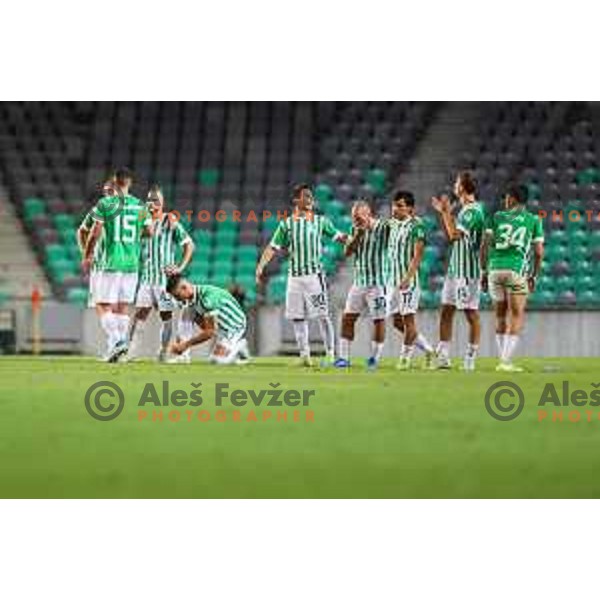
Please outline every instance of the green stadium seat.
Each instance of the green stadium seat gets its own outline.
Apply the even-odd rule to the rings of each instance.
[[[566,231],[562,230],[553,230],[548,234],[546,234],[546,243],[549,244],[567,243],[568,237]]]
[[[233,277],[230,273],[218,272],[214,273],[210,279],[209,283],[220,287],[227,288],[234,282]]]
[[[233,274],[234,268],[233,262],[230,260],[223,260],[219,258],[212,262],[212,267],[211,271],[213,275],[213,277],[220,274],[223,274],[229,277]]]
[[[4,305],[5,304],[10,300],[11,296],[10,292],[6,290],[0,290],[0,306]]]
[[[590,307],[598,305],[598,293],[594,291],[590,290],[586,290],[581,292],[577,291],[577,300],[578,306],[583,307]]]
[[[386,187],[387,175],[385,170],[379,168],[375,168],[370,170],[366,173],[365,180],[373,189],[376,193],[380,195],[384,194]]]
[[[318,185],[317,185],[314,192],[316,200],[320,203],[326,203],[333,200],[333,189],[328,185],[323,183]]]
[[[236,230],[228,229],[220,229],[215,232],[215,241],[216,245],[221,246],[232,246],[236,243],[238,235]]]
[[[68,302],[80,306],[87,306],[88,298],[88,290],[84,288],[79,287],[75,287],[68,290],[66,296]]]
[[[600,248],[600,230],[595,230],[588,234],[588,239],[589,243],[592,248]]]
[[[53,217],[53,221],[56,228],[60,233],[62,231],[73,232],[78,228],[72,215],[64,214],[58,214]]]
[[[210,270],[210,266],[208,262],[193,261],[189,267],[187,271],[189,276],[192,280],[199,281],[205,281],[209,279]]]
[[[210,231],[202,229],[197,229],[192,232],[192,238],[195,244],[197,249],[203,247],[210,247],[213,242],[213,233]]]
[[[267,297],[271,302],[276,303],[280,303],[284,301],[286,293],[286,289],[287,283],[285,275],[280,274],[271,278],[268,283],[267,288]]]
[[[64,245],[56,244],[50,244],[45,247],[45,252],[46,260],[50,262],[64,259],[68,259],[69,253],[67,249]]]
[[[346,204],[338,200],[332,200],[327,206],[325,210],[326,214],[334,220],[339,216],[347,214],[348,208]]]
[[[231,215],[228,214],[226,220],[216,222],[215,229],[216,235],[218,236],[220,232],[226,231],[231,232],[237,232],[239,228],[239,223],[233,221]]]
[[[218,169],[210,168],[206,168],[198,171],[197,177],[198,183],[202,186],[211,187],[216,186],[219,180],[220,176],[220,172]]]
[[[258,257],[259,253],[259,248],[256,246],[242,245],[238,247],[237,254],[238,260],[249,261],[256,261]]]
[[[28,198],[23,202],[23,207],[25,219],[29,221],[35,216],[45,214],[46,210],[43,200],[36,198]]]
[[[527,190],[528,188],[529,198],[532,200],[541,198],[541,189],[539,185],[535,183],[531,182],[527,184],[526,183]]]
[[[600,183],[600,170],[594,167],[590,167],[577,173],[575,178],[578,184],[583,185],[587,185],[595,183]]]
[[[545,250],[545,262],[550,264],[562,260],[567,260],[568,254],[569,253],[567,245],[557,244],[548,244]]]

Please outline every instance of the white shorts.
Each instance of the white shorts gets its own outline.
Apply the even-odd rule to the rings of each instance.
[[[329,313],[329,305],[325,277],[322,273],[302,276],[291,276],[288,278],[286,298],[286,318],[290,320],[295,320],[312,319],[320,317],[326,317]]]
[[[375,286],[361,287],[352,285],[348,293],[346,304],[344,310],[345,313],[362,315],[365,312],[371,319],[385,319],[388,314],[388,289],[384,286]]]
[[[522,295],[527,296],[529,292],[527,277],[510,270],[497,270],[489,272],[488,279],[488,284],[490,296],[494,302],[507,302],[510,295]]]
[[[417,313],[419,305],[420,293],[420,287],[410,287],[404,290],[401,290],[396,286],[390,294],[389,307],[389,314],[399,314],[403,316]]]
[[[244,339],[245,331],[239,331],[241,332],[228,336],[224,336],[218,333],[211,351],[209,358],[210,361],[218,364],[229,364],[235,361],[238,357],[238,350]],[[224,347],[226,351],[224,355],[215,356],[214,351],[217,345]]]
[[[141,283],[137,291],[135,306],[138,308],[156,308],[162,312],[174,312],[177,308],[177,301],[161,286]]]
[[[138,277],[138,273],[108,272],[98,272],[96,275],[96,280],[95,284],[96,288],[96,303],[126,303],[130,304],[134,301],[136,292]]]
[[[452,277],[446,277],[444,281],[441,300],[443,305],[449,305],[454,306],[460,310],[478,310],[479,308],[481,289],[481,283],[479,279],[471,279]]]
[[[88,308],[93,308],[97,305],[98,289],[98,281],[100,273],[98,272],[90,272],[89,283]]]
[[[238,350],[240,346],[245,338],[247,324],[244,322],[243,326],[235,331],[231,331],[225,332],[217,328],[216,334],[213,341],[209,357],[212,362],[223,364],[227,364],[237,359]],[[180,319],[184,322],[197,324],[197,321],[203,316],[198,312],[194,306],[187,306],[181,311]],[[214,351],[217,345],[223,346],[226,350],[225,354],[220,356],[215,356]]]

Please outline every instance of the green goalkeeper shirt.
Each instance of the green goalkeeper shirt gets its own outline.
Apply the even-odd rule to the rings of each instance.
[[[111,272],[120,272],[131,273],[138,272],[140,264],[141,244],[142,232],[147,223],[145,207],[141,200],[131,195],[127,195],[120,199],[118,196],[107,196],[101,199],[93,210],[93,218],[102,222],[104,231],[105,247],[104,261],[100,270]],[[119,202],[122,202],[122,207],[118,210]]]
[[[495,212],[488,221],[486,227],[486,233],[491,236],[489,259],[489,270],[509,270],[526,276],[530,264],[532,244],[544,241],[543,227],[541,218],[522,207],[516,207],[510,210]]]

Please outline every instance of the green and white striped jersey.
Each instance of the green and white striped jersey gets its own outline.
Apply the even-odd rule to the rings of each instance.
[[[479,279],[481,272],[479,255],[485,223],[485,215],[483,206],[479,201],[463,205],[456,218],[456,229],[464,234],[459,239],[452,242],[450,257],[447,273],[447,277],[456,278]]]
[[[95,245],[92,260],[91,272],[93,273],[103,270],[106,259],[106,254],[105,233],[103,229]],[[91,211],[85,215],[80,227],[89,232],[92,229],[95,222]]]
[[[366,229],[354,252],[353,279],[354,285],[359,287],[386,286],[389,282],[390,271],[389,244],[391,231],[395,226],[391,219],[384,220],[376,219],[371,229]],[[352,236],[357,232],[353,227]]]
[[[327,216],[312,213],[308,215],[293,215],[280,222],[272,237],[270,244],[275,249],[287,248],[289,252],[289,276],[299,276],[322,273],[321,257],[322,253],[322,241],[324,236],[333,239],[341,235]]]
[[[246,317],[242,308],[235,298],[225,289],[211,285],[196,285],[194,291],[194,295],[190,303],[200,315],[212,316],[215,320],[215,324],[217,329],[217,333],[226,337],[231,337],[244,332],[246,327]]]
[[[170,219],[167,213],[161,219],[156,221],[153,226],[153,235],[142,239],[142,254],[140,280],[143,284],[165,287],[166,283],[165,267],[177,263],[177,249],[192,240],[181,224]]]
[[[390,257],[390,284],[393,286],[398,286],[407,273],[414,256],[417,242],[425,242],[426,236],[426,231],[424,223],[421,218],[414,216],[401,221],[393,219],[394,225],[391,230],[389,247]],[[419,287],[419,274],[418,270],[410,285],[414,287]]]

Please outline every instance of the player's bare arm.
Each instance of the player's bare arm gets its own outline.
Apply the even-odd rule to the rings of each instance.
[[[89,234],[89,229],[81,225],[77,230],[77,240],[80,251],[83,257],[84,256],[88,238]]]
[[[102,232],[103,226],[103,222],[97,221],[92,228],[87,237],[83,258],[81,263],[81,267],[84,274],[88,273],[90,269],[94,250]]]
[[[265,247],[265,248],[261,256],[256,269],[256,281],[258,285],[262,284],[264,279],[264,271],[268,265],[275,255],[276,251],[274,247],[270,244]]]
[[[356,230],[353,236],[351,236],[345,247],[345,256],[349,257],[355,252],[357,248],[365,234],[365,229],[361,227]]]
[[[400,289],[407,289],[414,278],[418,270],[423,258],[424,253],[425,243],[423,240],[420,240],[415,243],[414,254],[406,274],[400,283]]]
[[[182,259],[179,265],[169,265],[165,268],[165,272],[167,276],[172,276],[180,274],[184,271],[191,261],[195,247],[194,243],[190,238],[184,242],[183,247],[183,254]]]
[[[544,255],[544,244],[542,241],[534,242],[533,269],[532,273],[528,279],[528,284],[530,292],[534,292],[537,279],[541,271],[541,267]]]
[[[202,327],[198,333],[187,340],[183,340],[172,343],[170,349],[173,354],[181,354],[192,347],[203,343],[213,338],[216,330],[214,318],[210,316],[205,316],[202,320]]]
[[[465,235],[456,228],[456,223],[451,211],[450,202],[448,196],[442,195],[441,197],[432,197],[432,206],[440,216],[443,228],[449,241],[454,241]]]
[[[485,231],[482,237],[482,240],[480,248],[480,255],[481,277],[481,286],[484,293],[487,293],[488,289],[488,277],[487,268],[488,260],[489,246],[492,240],[492,235],[491,231]]]

